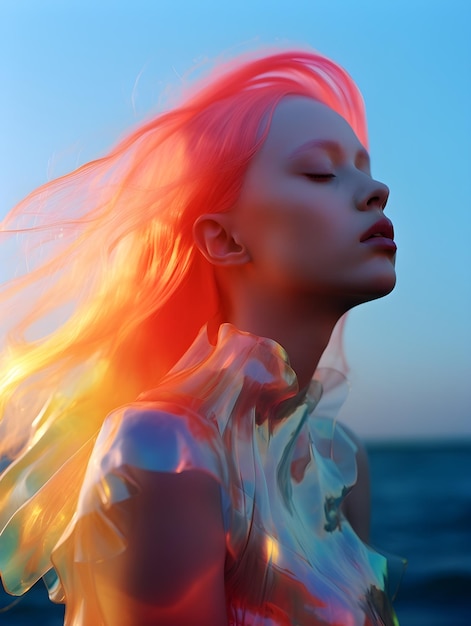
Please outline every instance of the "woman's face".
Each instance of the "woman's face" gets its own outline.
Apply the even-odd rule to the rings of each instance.
[[[344,119],[324,105],[306,98],[294,97],[284,99],[276,109],[266,141],[249,166],[233,216],[237,234],[246,246],[250,257],[250,273],[263,289],[285,290],[287,296],[303,293],[333,299],[347,309],[356,304],[385,295],[393,289],[395,282],[394,258],[395,252],[391,223],[384,217],[383,210],[388,197],[388,188],[371,177],[368,155],[349,125]]]

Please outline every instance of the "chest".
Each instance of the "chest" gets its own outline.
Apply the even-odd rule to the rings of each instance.
[[[259,626],[298,624],[304,626],[331,625],[363,626],[365,622],[365,606],[368,590],[381,584],[374,567],[374,555],[357,537],[341,514],[340,506],[347,489],[339,467],[316,449],[308,429],[304,427],[297,432],[279,433],[271,436],[263,429],[259,430],[253,440],[238,438],[237,468],[232,471],[232,518],[228,535],[228,551],[230,555],[226,572],[226,590],[231,624]]]

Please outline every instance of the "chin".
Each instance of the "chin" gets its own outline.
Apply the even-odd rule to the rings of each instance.
[[[364,302],[370,301],[384,297],[388,295],[392,292],[395,287],[396,283],[396,276],[394,272],[392,275],[386,276],[379,278],[371,285],[370,289],[366,291],[365,296]]]
[[[364,285],[363,288],[354,293],[351,293],[350,305],[348,308],[353,308],[361,304],[378,299],[386,296],[392,292],[396,283],[396,277],[395,272],[386,275],[378,276],[373,280],[369,281],[369,285]]]

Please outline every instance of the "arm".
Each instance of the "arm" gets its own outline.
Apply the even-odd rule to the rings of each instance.
[[[225,530],[223,517],[225,484],[224,458],[219,435],[204,419],[172,405],[172,412],[128,408],[110,415],[105,422],[89,463],[74,524],[54,552],[53,560],[66,596],[66,624],[99,624],[103,626],[206,626],[225,626],[227,622],[224,587],[224,566],[226,553]]]
[[[189,626],[226,625],[227,621],[224,590],[225,537],[222,518],[219,485],[215,479],[199,471],[190,471],[174,474],[132,469],[132,473],[141,493],[113,507],[107,514],[120,527],[125,519],[128,532],[126,550],[114,559],[96,564],[91,574],[106,624],[112,626],[150,625],[180,626],[184,624]]]

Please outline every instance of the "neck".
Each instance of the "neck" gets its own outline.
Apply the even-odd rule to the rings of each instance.
[[[265,300],[257,306],[257,300],[246,300],[240,299],[226,319],[241,330],[272,339],[279,343],[286,351],[289,357],[291,366],[296,373],[301,390],[308,386],[316,369],[322,354],[328,343],[335,325],[342,313],[315,310],[315,307],[294,306],[292,300],[273,303]]]

